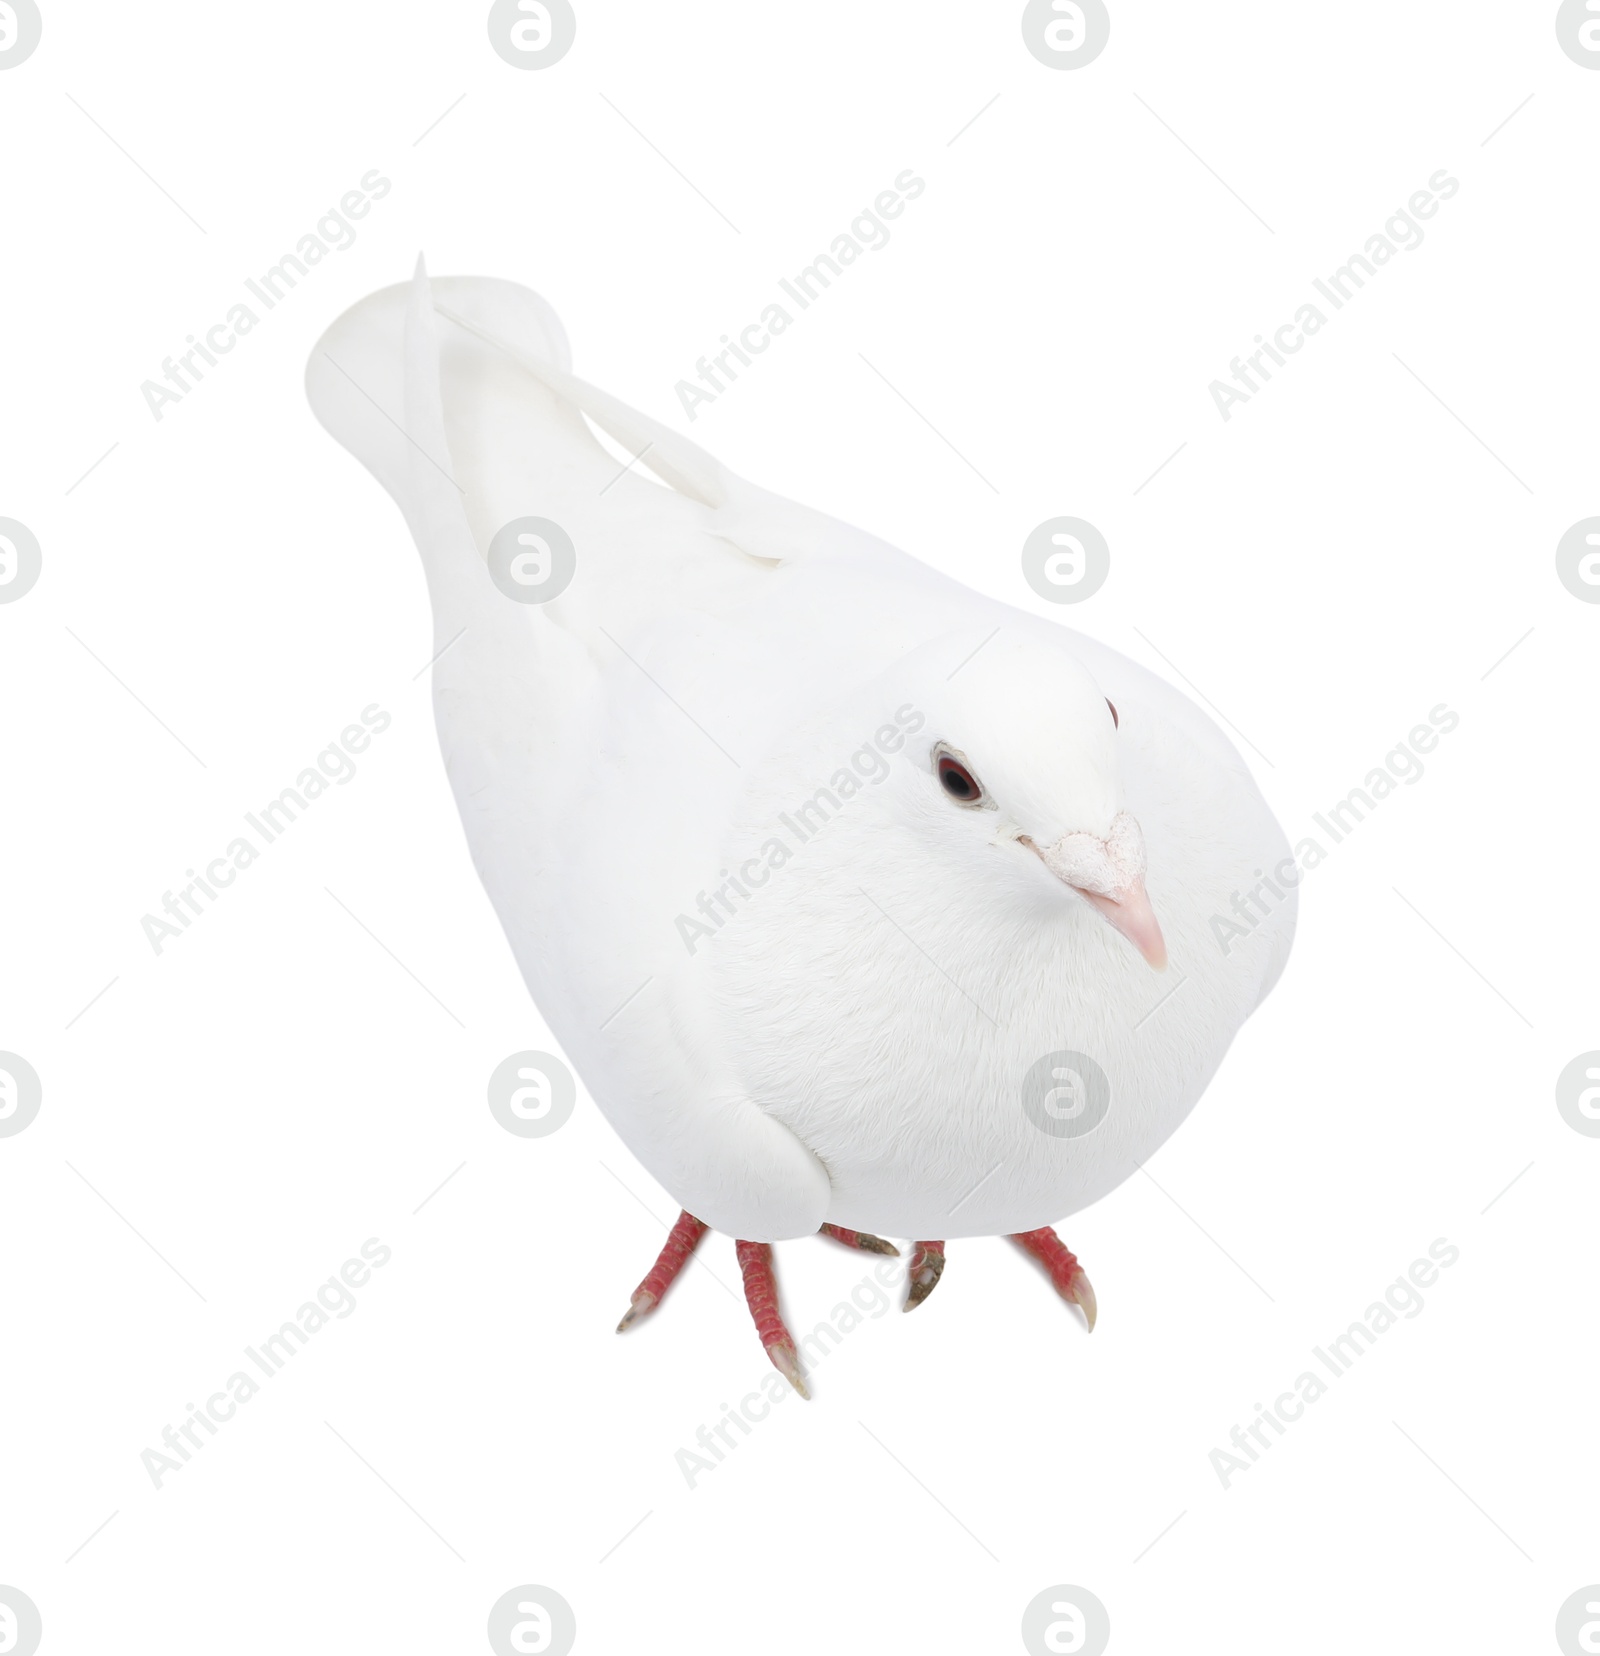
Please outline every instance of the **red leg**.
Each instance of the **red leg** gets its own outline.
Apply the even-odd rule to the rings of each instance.
[[[637,1320],[654,1309],[683,1268],[709,1227],[684,1210],[672,1229],[664,1246],[653,1267],[634,1292],[628,1310],[617,1326],[618,1333],[625,1331]]]
[[[1086,1318],[1089,1330],[1093,1330],[1097,1316],[1097,1305],[1092,1286],[1077,1259],[1064,1245],[1050,1226],[1014,1235],[1010,1238],[1043,1265],[1053,1284],[1062,1297],[1082,1310]]]
[[[772,1250],[769,1244],[741,1240],[736,1242],[736,1252],[742,1273],[747,1301],[768,1358],[802,1398],[810,1397],[800,1370],[795,1344],[781,1317],[777,1285],[772,1263]]]
[[[913,1244],[908,1270],[908,1295],[902,1310],[910,1311],[922,1303],[931,1293],[939,1281],[945,1266],[945,1245],[943,1241],[918,1241]]]
[[[898,1257],[899,1251],[892,1243],[874,1235],[824,1223],[818,1233],[833,1238],[848,1247]]]

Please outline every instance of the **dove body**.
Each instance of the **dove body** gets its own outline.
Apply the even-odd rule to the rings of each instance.
[[[745,1246],[836,1227],[918,1237],[1030,1233],[1103,1197],[1151,1155],[1195,1106],[1239,1028],[1279,977],[1293,936],[1294,891],[1225,953],[1209,920],[1289,857],[1286,841],[1233,746],[1204,712],[1150,671],[1094,640],[971,591],[870,535],[745,483],[686,440],[573,377],[562,327],[541,299],[511,283],[422,276],[364,300],[330,328],[307,369],[316,414],[394,495],[421,551],[435,619],[434,699],[441,746],[473,858],[535,1001],[617,1133],[690,1214]],[[546,603],[517,602],[491,574],[491,547],[503,526],[528,516],[559,524],[577,552],[571,583]]]

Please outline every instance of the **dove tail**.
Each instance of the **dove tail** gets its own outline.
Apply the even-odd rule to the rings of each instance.
[[[730,497],[730,479],[721,463],[696,444],[602,390],[570,374],[570,362],[533,349],[470,318],[451,303],[435,301],[437,313],[498,350],[527,371],[570,406],[584,414],[671,487],[706,506],[720,509]]]
[[[528,606],[508,605],[488,580],[484,552],[499,526],[497,495],[525,493],[531,467],[542,466],[549,472],[584,463],[602,475],[610,462],[578,417],[540,387],[510,407],[505,386],[482,372],[484,349],[451,326],[443,343],[436,302],[442,293],[469,323],[490,318],[520,359],[563,372],[571,357],[559,319],[541,298],[516,284],[487,278],[430,279],[420,257],[413,280],[370,295],[337,319],[314,348],[305,370],[308,400],[322,425],[376,477],[402,510],[422,556],[433,604],[438,645],[471,624],[477,637],[525,635],[528,622],[557,617]]]
[[[559,372],[570,370],[571,351],[557,314],[536,294],[513,283],[489,278],[429,278],[420,257],[413,280],[377,291],[350,308],[328,328],[308,358],[305,379],[308,399],[318,420],[341,445],[357,457],[401,505],[407,500],[409,471],[418,453],[406,421],[407,338],[446,300],[453,315],[478,328],[488,321],[520,360],[542,363]],[[448,474],[451,470],[446,449],[430,456]],[[437,379],[437,354],[428,371]]]

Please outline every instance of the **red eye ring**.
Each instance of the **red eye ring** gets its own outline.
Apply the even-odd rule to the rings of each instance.
[[[1107,698],[1106,704],[1110,710],[1113,721],[1114,729],[1120,728],[1120,722],[1117,710],[1114,704]]]
[[[940,756],[938,764],[939,779],[946,792],[961,803],[974,803],[981,798],[983,789],[971,772],[957,760],[947,754]]]

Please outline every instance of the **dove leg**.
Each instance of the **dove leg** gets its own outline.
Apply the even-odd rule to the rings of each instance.
[[[908,1271],[908,1291],[903,1310],[910,1311],[922,1303],[931,1293],[939,1281],[945,1266],[945,1245],[943,1241],[917,1241],[913,1245]]]
[[[802,1398],[809,1399],[810,1395],[800,1371],[795,1344],[781,1316],[771,1245],[741,1240],[736,1242],[736,1252],[742,1274],[747,1302],[769,1359]]]
[[[629,1308],[618,1325],[617,1332],[624,1332],[638,1319],[653,1310],[681,1271],[708,1228],[705,1224],[686,1211],[682,1211],[653,1267],[633,1293]]]
[[[821,1226],[818,1234],[827,1236],[851,1248],[898,1257],[899,1250],[891,1243],[874,1235],[825,1223]]]
[[[1077,1259],[1065,1246],[1051,1227],[1013,1234],[1010,1238],[1042,1265],[1054,1286],[1063,1299],[1078,1306],[1084,1312],[1090,1332],[1095,1327],[1097,1306],[1092,1286]]]

